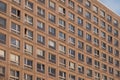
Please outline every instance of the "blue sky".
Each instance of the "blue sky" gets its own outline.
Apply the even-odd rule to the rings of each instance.
[[[120,0],[100,0],[100,3],[101,1],[104,5],[105,3],[105,6],[109,7],[110,9],[119,15],[120,15]]]

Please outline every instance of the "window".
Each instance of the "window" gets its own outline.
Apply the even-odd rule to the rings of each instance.
[[[72,0],[68,0],[69,7],[74,8],[75,4],[74,3]]]
[[[49,53],[49,61],[53,63],[56,63],[56,55]]]
[[[87,69],[87,75],[88,77],[92,77],[93,75],[93,71],[91,69]]]
[[[99,34],[99,29],[95,27],[94,28],[94,32],[96,35]]]
[[[69,62],[69,69],[75,71],[75,63],[71,62]]]
[[[101,21],[101,27],[104,28],[106,27],[106,23],[103,21]]]
[[[107,65],[106,64],[102,64],[102,70],[107,71]]]
[[[69,24],[69,31],[74,33],[75,31],[75,27],[73,25]]]
[[[56,5],[53,1],[49,0],[49,7],[54,10],[55,10],[56,6]]]
[[[88,53],[92,53],[92,47],[88,45],[86,45],[86,52]]]
[[[112,43],[112,40],[113,42],[112,36],[108,35],[108,42],[111,43]]]
[[[79,14],[83,14],[83,8],[79,6],[78,5],[77,10]]]
[[[24,67],[32,69],[33,65],[33,61],[29,59],[25,58],[24,59]]]
[[[17,24],[13,22],[11,24],[11,32],[13,32],[17,34],[20,34],[20,25]]]
[[[111,67],[109,67],[109,73],[112,74],[114,73],[114,69]]]
[[[100,15],[103,17],[105,17],[105,12],[102,10],[100,10]]]
[[[113,22],[114,26],[118,26],[118,20],[114,19]]]
[[[68,15],[69,19],[73,21],[75,20],[75,15],[73,13],[69,12]]]
[[[24,46],[25,51],[24,49],[25,53],[32,55],[33,51],[33,46],[29,44],[25,43]]]
[[[83,37],[83,31],[79,29],[78,30],[78,35],[79,37]]]
[[[87,0],[86,1],[85,3],[86,7],[90,8],[91,6],[91,2]]]
[[[114,39],[114,46],[118,47],[119,45],[118,46],[119,42],[117,39]]]
[[[115,66],[118,67],[120,66],[120,64],[119,60],[115,60],[114,63],[115,61]]]
[[[0,67],[0,75],[3,76],[1,75],[5,76],[5,67],[1,66]]]
[[[21,0],[12,0],[12,1],[17,3],[20,4]]]
[[[30,29],[25,28],[25,32],[23,33],[25,33],[25,37],[26,37],[31,40],[33,40],[33,31],[29,30]]]
[[[106,47],[106,43],[102,42],[101,43],[102,50],[103,48],[105,51]]]
[[[115,70],[115,76],[120,77],[120,71],[119,70]]]
[[[77,19],[78,23],[78,25],[83,25],[83,19],[82,19],[78,17],[78,21]]]
[[[11,69],[10,72],[10,79],[17,80],[19,80],[20,75],[19,71]]]
[[[31,15],[25,14],[25,22],[31,25],[33,25],[33,17],[29,16]]]
[[[84,74],[84,67],[80,65],[78,65],[78,72]]]
[[[6,35],[2,33],[0,33],[0,43],[5,44],[6,44]]]
[[[93,11],[96,13],[98,13],[98,7],[94,5],[93,7]]]
[[[66,67],[66,59],[60,57],[59,60],[59,65],[65,67]]]
[[[69,56],[73,58],[75,58],[75,50],[71,49],[69,49]]]
[[[20,57],[19,56],[14,54],[10,54],[10,59],[11,63],[18,65],[20,64]]]
[[[45,56],[45,51],[41,49],[37,49],[37,57],[39,58],[43,58],[44,60]]]
[[[85,17],[89,19],[91,19],[91,13],[87,11],[85,13]]]
[[[78,80],[84,80],[84,78],[78,77]]]
[[[44,78],[38,77],[37,76],[36,80],[46,80]]]
[[[87,33],[86,36],[86,40],[88,41],[92,41],[92,36],[91,35]]]
[[[69,74],[69,80],[76,80],[76,79],[75,75]]]
[[[59,37],[61,40],[65,40],[66,38],[66,34],[60,31],[59,33]]]
[[[114,55],[117,57],[119,57],[119,50],[115,49],[114,49]]]
[[[6,28],[6,19],[1,17],[0,18],[0,27],[2,28]]]
[[[100,68],[100,62],[96,60],[94,60],[94,64],[96,68]]]
[[[55,77],[56,75],[56,69],[52,67],[49,67],[48,70],[49,75]]]
[[[59,71],[59,79],[62,80],[66,80],[66,72],[62,71]]]
[[[36,0],[39,2],[45,4],[45,1],[47,0]]]
[[[113,78],[109,78],[109,80],[115,80]]]
[[[101,37],[105,39],[106,37],[106,33],[102,31],[101,32]]]
[[[37,63],[37,72],[40,72],[45,73],[45,65],[41,63]]]
[[[108,25],[107,30],[108,32],[112,33],[112,26]]]
[[[99,39],[95,38],[94,38],[94,44],[97,46],[99,46]]]
[[[49,40],[48,44],[50,48],[55,49],[56,49],[56,42],[51,40]]]
[[[100,73],[96,72],[94,73],[95,75],[95,80],[100,80]]]
[[[118,37],[119,33],[118,30],[114,29],[114,36]]]
[[[49,21],[53,22],[54,24],[56,21],[56,16],[50,13],[49,14]]]
[[[24,76],[24,80],[33,80],[33,76],[29,74],[26,74],[25,72]]]
[[[95,49],[94,50],[94,55],[97,57],[101,56],[100,55],[100,54],[99,50]]]
[[[39,34],[37,36],[37,42],[41,44],[45,45],[45,37]]]
[[[60,14],[65,15],[66,11],[65,8],[64,8],[60,6],[59,5],[58,11],[59,9],[59,13],[62,13]]]
[[[107,55],[104,53],[102,53],[101,56],[104,61],[108,60],[107,59]]]
[[[113,53],[113,47],[112,47],[108,45],[108,51],[109,53]]]
[[[6,12],[7,8],[7,6],[4,2],[0,1],[0,12]]]
[[[84,63],[84,54],[80,53],[78,53],[78,59],[79,61],[83,61]]]
[[[45,23],[41,22],[42,21],[37,21],[37,28],[41,30],[41,31],[45,31]]]
[[[0,49],[0,60],[5,60],[6,53],[5,50]]]
[[[59,45],[59,51],[63,53],[66,53],[66,46],[63,45]]]
[[[45,18],[45,10],[40,7],[37,7],[37,14],[42,17]]]
[[[28,0],[25,0],[25,7],[30,10],[33,10],[33,3]]]
[[[82,50],[84,49],[84,43],[82,41],[78,41],[78,48]]]
[[[107,15],[107,19],[109,23],[110,22],[112,21],[112,17],[109,15]]]
[[[11,40],[11,46],[17,49],[20,49],[20,41],[12,37]]]
[[[93,16],[93,20],[95,24],[98,24],[98,18],[95,16]]]
[[[75,45],[75,38],[69,36],[69,43],[73,45]]]
[[[66,24],[66,23],[63,19],[59,19],[59,26],[60,26],[64,28],[65,28]]]
[[[84,1],[82,0],[76,0],[80,3],[82,3]]]
[[[12,7],[11,11],[11,15],[16,18],[19,19],[20,19],[21,12],[19,12],[21,11],[17,9]]]
[[[92,58],[88,57],[86,57],[86,63],[90,65],[92,65]]]
[[[64,3],[67,1],[65,0],[58,0]]]
[[[87,30],[91,30],[91,24],[87,22],[86,24],[86,28]]]
[[[109,63],[112,63],[113,65],[113,57],[109,56],[108,59]]]
[[[49,27],[49,34],[54,35],[52,36],[56,36],[56,29],[50,26]]]
[[[105,80],[107,80],[107,76],[106,75],[102,75],[102,79]]]

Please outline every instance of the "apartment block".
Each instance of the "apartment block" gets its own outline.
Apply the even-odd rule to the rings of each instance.
[[[97,0],[0,0],[0,80],[120,80],[120,16],[116,14],[112,11],[106,7]]]

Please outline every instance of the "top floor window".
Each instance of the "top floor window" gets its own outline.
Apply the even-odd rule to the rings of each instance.
[[[105,12],[102,10],[100,10],[100,15],[103,17],[105,17]]]

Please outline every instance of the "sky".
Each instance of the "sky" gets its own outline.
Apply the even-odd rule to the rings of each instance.
[[[105,7],[106,6],[117,14],[120,15],[120,0],[100,0],[100,3],[101,1],[104,5],[105,3]]]

